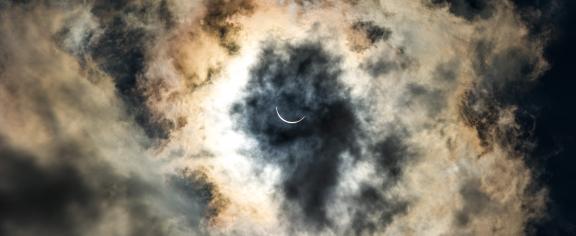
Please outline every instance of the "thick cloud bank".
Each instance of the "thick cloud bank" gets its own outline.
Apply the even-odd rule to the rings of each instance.
[[[554,97],[548,97],[542,84],[559,72],[547,49],[559,43],[561,28],[551,28],[565,3],[558,1],[514,1],[430,0],[390,1],[354,0],[261,1],[257,0],[182,1],[178,0],[148,1],[0,1],[0,235],[440,235],[521,235],[574,232],[569,212],[559,210],[565,201],[554,182],[547,181],[554,166],[546,162],[548,157],[562,154],[569,142],[557,138],[543,111]],[[277,113],[287,120],[303,120],[297,123],[284,122]]]

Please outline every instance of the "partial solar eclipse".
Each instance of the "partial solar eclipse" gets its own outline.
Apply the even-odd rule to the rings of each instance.
[[[295,121],[290,121],[282,117],[279,112],[277,106],[276,107],[276,111],[277,115],[279,118],[281,120],[286,123],[291,124],[296,124],[300,122],[305,119],[305,116],[303,116],[299,119]]]

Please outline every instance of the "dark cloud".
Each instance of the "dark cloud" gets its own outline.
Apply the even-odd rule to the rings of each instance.
[[[173,27],[176,23],[173,15],[171,11],[170,12],[170,7],[168,2],[167,0],[162,0],[160,3],[159,7],[158,5],[158,13],[159,17],[164,23],[166,28],[168,29]]]
[[[309,6],[319,4],[326,4],[330,1],[324,0],[294,0],[295,3],[302,6]]]
[[[28,230],[32,233],[42,233],[50,235],[73,235],[78,234],[76,225],[80,223],[73,220],[79,217],[73,214],[74,208],[81,209],[84,218],[98,218],[98,212],[93,200],[93,193],[74,167],[67,165],[45,168],[36,163],[34,157],[28,154],[5,147],[0,147],[0,234],[9,235],[11,231],[24,231]]]
[[[399,181],[403,174],[403,167],[412,159],[409,159],[415,155],[403,141],[405,137],[401,131],[397,131],[396,133],[375,144],[372,148],[371,152],[376,163],[376,168],[379,176],[384,178],[383,186],[373,186],[365,184],[355,198],[355,202],[353,206],[355,209],[353,216],[352,225],[347,234],[356,235],[372,235],[378,232],[392,222],[395,216],[405,213],[409,206],[409,202],[404,200],[386,195],[385,193]]]
[[[372,21],[357,21],[350,26],[350,31],[348,34],[348,39],[352,50],[354,51],[361,52],[373,46],[377,43],[388,39],[392,33],[390,29],[378,25]]]
[[[118,130],[115,122],[124,122],[124,106],[109,107],[117,101],[112,98],[103,104],[98,102],[103,96],[102,88],[83,80],[82,71],[69,71],[76,69],[74,62],[52,47],[69,45],[58,40],[68,38],[71,31],[61,30],[53,36],[43,30],[44,24],[37,25],[36,15],[20,15],[21,9],[14,8],[13,18],[2,16],[5,21],[0,40],[0,54],[13,58],[4,62],[11,69],[0,80],[0,87],[13,102],[24,108],[25,113],[15,112],[16,120],[23,120],[23,127],[35,126],[46,139],[42,145],[28,145],[24,148],[8,142],[0,143],[0,235],[62,235],[113,234],[119,231],[129,235],[166,235],[174,231],[168,228],[168,216],[184,218],[198,215],[194,208],[195,200],[180,196],[178,191],[163,191],[172,187],[155,180],[162,176],[155,170],[148,172],[143,176],[141,170],[147,167],[148,158],[137,151],[149,142],[142,136],[139,128],[126,125],[120,132],[129,136],[125,137],[116,136]],[[117,68],[115,63],[124,63],[131,51],[120,47],[139,46],[140,40],[113,39],[109,37],[129,37],[135,34],[124,21],[117,30],[107,29],[101,39],[93,39],[89,36],[82,36],[81,43],[103,40],[82,48],[74,47],[62,49],[80,52],[75,57],[84,57],[83,52],[96,54],[91,47],[100,47],[105,52],[95,55],[111,62],[98,62],[113,78],[121,95],[129,97],[129,89],[121,91],[120,81],[135,75]],[[17,132],[27,128],[17,127],[0,131],[9,138],[19,135],[8,132]],[[106,145],[121,140],[132,145],[112,147]],[[71,120],[79,135],[73,135],[68,128]],[[42,76],[30,76],[29,70]],[[130,109],[136,109],[134,103],[128,103]],[[119,159],[133,161],[119,162],[110,161]],[[38,22],[44,22],[44,18],[38,17]],[[27,45],[15,48],[15,44]],[[119,156],[104,156],[112,153]],[[72,25],[65,21],[65,27]],[[126,148],[120,153],[118,148]],[[37,135],[22,133],[33,137]],[[182,200],[171,200],[178,197]]]
[[[258,64],[251,70],[250,79],[246,87],[247,96],[232,109],[239,122],[242,130],[256,139],[265,156],[261,157],[263,161],[282,166],[284,178],[282,184],[283,192],[288,200],[301,208],[305,215],[305,222],[316,227],[331,225],[330,217],[326,215],[326,208],[330,203],[330,196],[341,174],[339,170],[342,162],[342,154],[346,153],[356,160],[364,157],[359,154],[359,146],[363,139],[357,115],[361,108],[354,105],[347,88],[340,81],[340,58],[328,52],[318,43],[305,43],[297,45],[269,45],[262,51]],[[369,186],[356,197],[358,201],[353,231],[357,233],[374,231],[369,228],[383,227],[390,222],[393,216],[402,212],[407,204],[399,200],[388,199],[380,193],[396,183],[402,174],[402,167],[410,153],[399,132],[373,145],[372,151],[382,177],[387,179],[385,186]],[[290,119],[296,119],[301,115],[307,116],[300,124],[285,124],[275,114],[275,106]]]
[[[339,177],[338,169],[341,161],[341,154],[348,152],[355,153],[358,146],[357,141],[359,129],[355,111],[346,87],[340,81],[340,59],[326,51],[319,43],[306,43],[298,45],[268,45],[261,54],[259,62],[251,71],[251,78],[246,88],[249,95],[240,103],[235,106],[234,110],[245,132],[257,139],[262,149],[267,153],[265,160],[282,165],[285,177],[282,187],[286,198],[298,204],[304,212],[307,218],[321,225],[329,223],[325,214],[326,201]],[[300,115],[307,116],[300,124],[284,124],[275,114],[276,105],[287,119],[296,119]]]
[[[182,208],[179,213],[186,216],[189,225],[193,228],[198,230],[203,233],[208,233],[203,231],[202,223],[209,220],[219,214],[220,208],[219,204],[214,204],[214,201],[221,198],[218,194],[216,186],[208,180],[208,178],[206,174],[199,171],[194,171],[190,169],[183,169],[178,171],[176,175],[170,176],[169,181],[170,185],[174,187],[175,190],[180,192],[179,196],[181,200],[186,202],[187,205],[193,205],[192,208],[197,209],[199,213],[186,212],[189,207],[185,208]]]
[[[323,6],[331,6],[334,4],[333,1],[327,0],[294,0],[295,3],[301,6],[305,6],[303,7],[310,6],[318,5]],[[356,5],[362,1],[360,0],[343,0],[341,1],[351,5]]]
[[[459,65],[457,61],[453,60],[452,60],[445,63],[438,65],[434,73],[434,79],[435,79],[443,83],[452,83],[458,80],[458,73]]]
[[[368,62],[361,65],[361,68],[368,72],[372,77],[378,77],[382,75],[386,74],[398,68],[396,63],[385,59],[378,59],[380,60],[372,61],[368,61]]]
[[[128,229],[130,235],[167,235],[167,230],[162,224],[161,215],[155,215],[143,200],[147,196],[159,194],[145,183],[133,177],[122,177],[114,172],[109,166],[95,160],[93,156],[84,151],[76,143],[68,143],[58,148],[55,152],[41,158],[25,151],[16,149],[0,144],[0,235],[84,235],[90,232],[104,220],[106,211],[111,210],[115,207],[124,208],[130,219],[129,224],[118,226]],[[52,159],[53,162],[41,163],[40,158],[45,162]]]
[[[353,218],[351,228],[347,230],[347,235],[374,235],[391,223],[395,216],[404,213],[408,208],[408,203],[397,199],[393,199],[385,196],[379,190],[380,188],[366,185],[368,186],[364,186],[356,198],[354,206],[358,210],[353,214]]]
[[[448,107],[448,99],[447,95],[457,86],[458,76],[458,70],[459,64],[455,61],[450,61],[439,64],[433,73],[434,85],[430,86],[413,83],[406,86],[406,96],[401,101],[401,106],[415,107],[416,108],[423,109],[432,120],[438,116],[444,109]]]
[[[426,3],[432,6],[437,7],[441,7],[448,6],[450,12],[456,16],[463,18],[469,21],[480,19],[485,19],[489,18],[493,15],[495,10],[492,0],[425,0]]]
[[[478,43],[475,50],[477,57],[474,67],[475,72],[480,78],[473,88],[466,92],[461,103],[460,110],[463,120],[469,125],[476,128],[478,136],[485,147],[489,148],[493,145],[492,140],[493,137],[499,138],[499,142],[519,139],[511,139],[506,135],[503,136],[499,135],[493,136],[495,132],[504,133],[510,130],[498,130],[502,128],[506,129],[510,127],[502,127],[498,126],[498,120],[505,109],[513,106],[520,105],[523,98],[535,83],[530,79],[535,77],[537,69],[537,59],[533,57],[527,52],[522,49],[516,48],[510,48],[501,52],[496,53],[492,53],[491,43],[482,41]],[[522,107],[520,107],[516,112],[524,112]],[[527,126],[524,130],[531,130]]]
[[[151,15],[155,18],[164,19],[165,24],[169,25],[172,20],[165,0],[158,5],[146,2],[141,4],[123,1],[97,1],[91,11],[100,23],[100,27],[104,29],[103,33],[96,38],[90,40],[88,52],[90,57],[98,64],[100,68],[114,78],[117,89],[124,100],[129,106],[129,111],[150,137],[163,139],[167,138],[170,132],[176,125],[171,121],[162,117],[154,116],[145,103],[147,98],[138,87],[138,81],[144,71],[148,48],[158,35],[156,32],[128,22],[127,16],[132,16],[144,25],[150,25],[156,22],[147,18]]]
[[[432,118],[437,116],[446,106],[446,100],[445,93],[439,89],[429,88],[416,84],[411,84],[407,86],[407,94],[409,95],[403,105],[408,106],[422,106],[426,111],[428,115]]]
[[[241,28],[238,24],[231,22],[231,18],[240,15],[247,15],[253,13],[255,6],[252,0],[208,0],[203,3],[205,3],[207,11],[202,20],[202,24],[203,30],[218,38],[220,45],[226,49],[229,54],[234,54],[238,52],[241,46],[236,42],[236,38]]]
[[[358,21],[353,24],[352,27],[353,30],[358,32],[364,34],[371,44],[373,44],[379,41],[386,40],[390,37],[391,33],[392,33],[390,29],[376,25],[374,22],[370,21]]]
[[[528,25],[530,39],[536,41],[551,36],[551,41],[544,49],[544,55],[551,68],[544,72],[538,80],[534,80],[532,58],[520,49],[512,48],[499,53],[492,53],[490,43],[482,42],[478,44],[477,54],[478,60],[474,67],[477,74],[483,75],[481,80],[465,97],[462,111],[467,123],[475,127],[485,147],[491,145],[489,135],[494,132],[498,142],[509,150],[524,154],[526,162],[532,169],[537,185],[546,185],[549,192],[546,218],[532,220],[526,228],[526,235],[571,235],[576,233],[576,205],[573,200],[576,196],[576,192],[569,187],[576,178],[573,171],[576,139],[574,135],[576,129],[573,121],[576,116],[572,110],[567,108],[572,106],[574,101],[573,58],[576,48],[573,43],[576,38],[574,27],[576,20],[573,13],[576,9],[576,5],[571,1],[549,1],[515,0],[514,3],[522,21]],[[496,124],[499,111],[508,105],[513,105],[518,108],[514,113],[514,121],[520,126],[515,129],[498,129]]]
[[[297,45],[270,45],[263,51],[246,88],[247,96],[235,106],[233,112],[241,130],[255,139],[264,155],[257,158],[282,168],[281,190],[288,202],[286,208],[297,206],[306,216],[302,221],[321,227],[332,223],[327,211],[331,203],[331,195],[341,176],[342,160],[348,153],[353,159],[375,158],[379,177],[386,180],[383,186],[364,184],[352,200],[353,222],[348,234],[374,234],[409,207],[408,203],[389,196],[387,190],[403,176],[403,168],[413,155],[404,140],[407,135],[400,131],[367,146],[371,155],[359,155],[361,142],[366,142],[357,114],[362,111],[350,96],[346,87],[340,81],[340,59],[323,48],[320,43],[305,43]],[[536,59],[521,48],[511,48],[496,52],[489,41],[476,44],[473,69],[479,79],[466,91],[460,106],[461,117],[465,124],[475,129],[483,145],[488,149],[497,142],[508,150],[520,153],[532,152],[530,158],[543,167],[542,174],[551,187],[550,220],[534,226],[539,234],[574,234],[574,191],[569,190],[573,181],[574,131],[574,114],[569,108],[574,100],[572,73],[573,31],[564,29],[567,33],[545,51],[554,66],[541,82],[534,82]],[[86,143],[63,142],[60,132],[63,125],[58,120],[58,111],[49,97],[36,88],[27,88],[24,96],[35,105],[26,108],[40,117],[55,138],[56,151],[43,154],[0,145],[0,234],[80,235],[100,223],[110,208],[120,207],[126,210],[130,235],[163,235],[169,232],[163,223],[166,217],[147,203],[165,202],[153,198],[165,197],[158,186],[151,186],[143,179],[132,174],[120,175],[93,151],[86,150]],[[159,32],[149,30],[159,24],[166,31],[176,24],[170,9],[170,1],[95,1],[92,12],[99,25],[99,35],[87,30],[73,47],[66,48],[64,41],[74,36],[71,21],[54,38],[84,66],[84,60],[92,60],[113,78],[118,92],[127,104],[127,108],[151,138],[167,138],[174,127],[183,127],[187,121],[184,117],[175,123],[154,115],[146,107],[146,98],[138,85],[146,66],[148,47],[153,44]],[[168,177],[171,201],[161,207],[186,221],[193,228],[197,228],[203,220],[219,214],[219,208],[211,205],[219,192],[201,173],[185,171]],[[241,27],[231,22],[235,16],[251,14],[255,8],[251,1],[222,1],[205,1],[206,9],[202,29],[218,39],[221,45],[231,54],[237,53],[239,46],[235,40]],[[466,182],[460,192],[464,205],[454,218],[455,225],[466,227],[474,217],[482,215],[492,203],[488,195],[480,190],[479,181]],[[543,34],[556,16],[540,9],[553,7],[555,1],[514,0],[535,39]],[[447,8],[453,14],[469,21],[487,19],[494,14],[494,1],[462,0],[429,0],[433,6]],[[407,88],[405,105],[421,105],[426,107],[431,117],[445,106],[444,90],[411,83]],[[384,57],[374,57],[362,64],[361,68],[374,77],[408,67],[410,60],[388,60]],[[391,31],[368,20],[354,23],[352,30],[364,36],[370,45],[388,39]],[[457,63],[450,62],[439,66],[434,74],[435,82],[452,83],[457,77]],[[39,4],[51,7],[66,7],[65,1],[0,1],[0,10],[12,7],[28,7]],[[512,106],[519,107],[512,114],[517,128],[497,123],[503,111]],[[0,37],[0,73],[9,66],[10,56],[5,55],[4,37]],[[302,115],[307,117],[298,125],[283,124],[275,115],[276,106],[287,119],[297,119]],[[80,92],[66,94],[71,87],[58,92],[70,100],[66,105],[79,106]],[[10,95],[18,98],[13,81],[1,81]],[[296,2],[303,5],[327,2],[302,0]],[[34,81],[19,80],[23,87],[29,87]],[[210,68],[207,73],[208,79],[218,72]],[[538,141],[538,147],[527,145],[534,140]],[[561,24],[565,28],[574,23],[569,21]],[[541,112],[535,106],[547,105]],[[50,163],[38,162],[46,157]]]
[[[484,213],[485,212],[493,210],[493,206],[494,204],[490,198],[487,194],[481,191],[480,186],[480,180],[471,180],[466,183],[461,187],[460,192],[461,198],[462,196],[463,205],[462,209],[456,213],[455,218],[455,223],[461,227],[465,227],[471,220],[471,219]]]
[[[393,56],[389,56],[385,55],[377,54],[368,58],[362,63],[360,64],[360,68],[366,72],[371,76],[375,78],[389,73],[393,71],[404,70],[408,69],[411,65],[415,64],[414,59],[409,57],[404,51],[405,50],[401,48],[394,51]]]
[[[60,7],[64,8],[76,5],[79,3],[75,1],[65,0],[0,0],[0,10],[8,9],[11,7],[23,7],[28,9],[32,9],[40,5],[42,5],[48,7],[58,8]]]
[[[402,175],[402,167],[410,160],[409,158],[415,155],[403,141],[406,137],[406,135],[401,135],[406,132],[397,131],[396,133],[375,144],[372,151],[377,164],[378,170],[380,172],[387,175],[387,184],[395,183]]]

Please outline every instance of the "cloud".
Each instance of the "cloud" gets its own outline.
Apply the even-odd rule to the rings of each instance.
[[[392,32],[388,29],[377,25],[371,21],[359,21],[352,24],[352,30],[350,33],[350,40],[353,44],[353,50],[362,51],[380,41],[387,40],[390,36]]]
[[[480,75],[480,79],[473,89],[469,90],[463,100],[461,110],[464,121],[471,126],[475,127],[483,145],[488,147],[492,145],[491,136],[500,129],[506,129],[510,127],[503,127],[498,125],[500,113],[510,107],[519,104],[524,94],[528,92],[531,85],[531,81],[542,69],[538,57],[532,55],[520,48],[510,48],[498,53],[492,54],[489,42],[478,42],[476,49],[477,60],[474,66],[476,73]],[[505,139],[495,141],[505,143],[511,140],[506,140],[507,135],[501,134],[494,137]],[[500,78],[497,82],[494,78]]]
[[[426,0],[433,6],[437,7],[441,7],[448,6],[449,12],[456,16],[460,17],[469,21],[480,19],[485,19],[490,17],[494,15],[495,7],[493,1],[473,0]]]
[[[0,20],[0,165],[10,169],[0,173],[0,219],[0,233],[18,235],[44,233],[56,235],[101,234],[186,235],[237,234],[260,235],[330,234],[341,235],[385,234],[493,234],[516,235],[524,233],[530,222],[540,220],[546,196],[524,159],[535,147],[533,112],[524,97],[547,66],[542,56],[543,40],[528,25],[526,16],[510,3],[467,1],[244,1],[140,1],[113,1],[1,4]],[[306,117],[299,124],[287,124],[277,118],[275,108],[288,120]]]
[[[219,39],[220,45],[226,49],[228,53],[232,54],[237,53],[240,47],[236,41],[237,34],[241,27],[237,24],[232,23],[230,19],[239,15],[244,15],[251,14],[256,6],[251,0],[234,0],[230,1],[224,0],[219,0],[215,1],[205,1],[206,9],[206,13],[202,20],[202,25],[204,30]]]
[[[339,57],[326,52],[319,43],[304,43],[300,45],[270,45],[261,52],[259,63],[251,70],[251,79],[247,85],[248,95],[243,102],[236,105],[233,112],[239,117],[243,130],[257,139],[264,151],[269,153],[262,159],[281,165],[284,173],[283,190],[286,198],[297,203],[307,217],[321,225],[330,224],[325,212],[326,202],[339,176],[340,155],[344,152],[354,152],[357,147],[356,141],[358,133],[357,120],[347,91],[340,81]],[[275,107],[284,112],[289,119],[300,115],[305,117],[301,125],[295,126],[284,123],[275,117],[263,115]]]
[[[78,230],[74,221],[84,217],[91,221],[98,217],[94,193],[87,185],[75,168],[64,163],[63,166],[44,168],[35,163],[34,158],[23,152],[4,147],[1,149],[2,179],[0,195],[2,199],[0,206],[3,210],[0,219],[2,226],[0,232],[5,235],[17,232],[24,232],[31,230],[27,234],[44,232],[51,234],[61,233],[65,235],[72,235]],[[84,214],[83,216],[75,215],[75,211]],[[61,153],[65,156],[70,153]]]
[[[112,234],[169,235],[175,233],[167,225],[162,215],[154,211],[152,205],[146,200],[160,197],[158,189],[136,175],[131,174],[127,176],[120,174],[112,167],[98,160],[94,160],[95,156],[83,150],[86,144],[68,143],[58,148],[52,156],[45,156],[41,158],[51,158],[53,163],[42,164],[40,158],[20,150],[15,150],[9,147],[0,148],[3,168],[0,195],[2,199],[0,206],[3,210],[0,216],[1,232],[6,235],[31,235],[35,234],[58,235]],[[108,221],[113,218],[116,222]],[[120,215],[114,211],[121,211]]]
[[[130,103],[126,103],[116,92],[114,79],[109,77],[90,60],[81,63],[74,54],[68,54],[59,42],[53,41],[67,21],[68,13],[74,15],[79,12],[67,12],[39,7],[27,14],[20,8],[13,8],[10,13],[3,12],[0,41],[0,54],[11,60],[2,60],[3,68],[0,81],[1,113],[0,152],[2,167],[0,190],[2,212],[0,216],[0,233],[7,235],[32,235],[36,234],[57,235],[117,234],[162,235],[175,235],[195,232],[199,227],[187,225],[187,219],[202,218],[201,210],[202,202],[200,197],[182,195],[176,186],[163,182],[162,177],[178,174],[151,167],[159,166],[146,151],[152,142],[129,112]],[[49,20],[42,20],[46,14],[50,15]],[[181,224],[190,228],[182,230]]]

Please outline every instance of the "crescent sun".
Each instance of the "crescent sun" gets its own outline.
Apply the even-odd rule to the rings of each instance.
[[[276,111],[277,115],[279,118],[281,120],[286,123],[291,124],[295,124],[301,122],[303,119],[304,121],[305,116],[301,117],[299,120],[295,121],[290,121],[283,118],[279,113],[277,106],[276,107]]]

